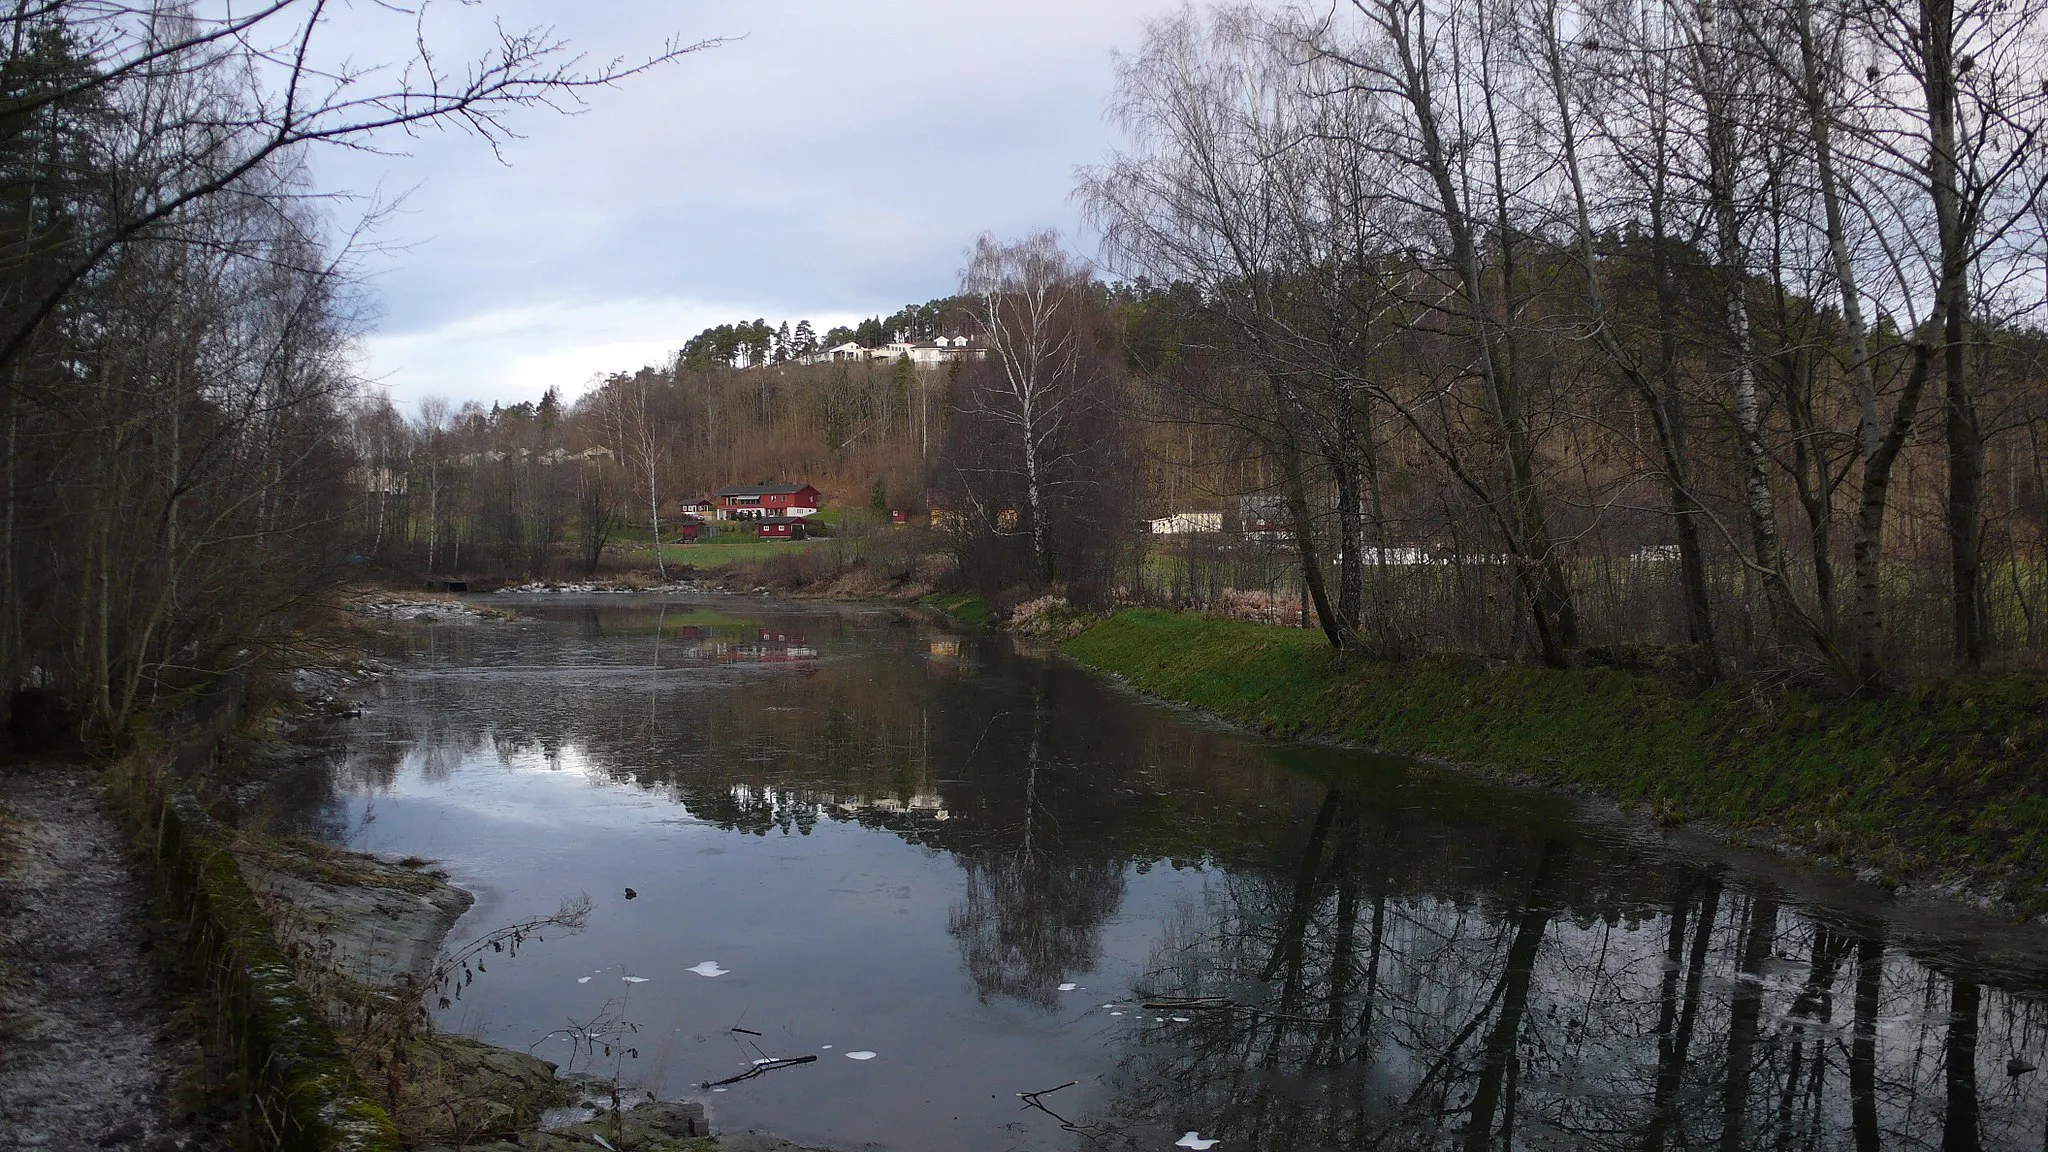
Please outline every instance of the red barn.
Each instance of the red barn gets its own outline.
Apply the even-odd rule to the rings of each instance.
[[[766,539],[795,539],[800,540],[806,538],[806,523],[803,519],[786,516],[770,516],[756,519],[758,537]]]
[[[737,486],[720,489],[715,493],[718,503],[717,515],[720,520],[757,519],[765,517],[803,517],[815,514],[821,506],[821,494],[809,484],[779,483]]]
[[[671,539],[680,542],[691,542],[699,538],[704,532],[707,526],[706,522],[696,515],[684,513],[671,524]]]

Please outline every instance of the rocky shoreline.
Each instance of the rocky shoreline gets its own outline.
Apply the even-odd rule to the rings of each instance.
[[[422,1030],[399,1041],[402,1059],[361,1069],[367,1082],[387,1086],[400,1130],[429,1152],[566,1152],[609,1146],[639,1152],[808,1152],[800,1146],[759,1134],[712,1135],[704,1104],[694,1101],[661,1101],[645,1093],[617,1093],[614,1082],[585,1074],[561,1075],[556,1064],[471,1037]],[[344,1047],[376,1045],[381,1036],[355,1034],[348,1006],[369,999],[390,1003],[429,994],[446,955],[445,941],[475,898],[424,859],[388,860],[312,842],[243,838],[235,851],[249,886],[266,908],[280,942],[315,995],[342,1010],[333,1013]],[[358,1065],[379,1063],[374,1055]]]

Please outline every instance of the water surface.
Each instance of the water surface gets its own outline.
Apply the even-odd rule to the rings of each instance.
[[[716,1124],[844,1149],[1167,1149],[1191,1130],[1230,1150],[1537,1148],[1963,1149],[2048,1147],[2047,1062],[2038,972],[1770,875],[1668,848],[1654,835],[1558,798],[1386,757],[1266,744],[1144,701],[1075,666],[897,610],[722,599],[521,599],[518,623],[414,627],[401,673],[367,690],[318,815],[325,834],[371,852],[436,858],[480,898],[455,931],[458,942],[590,895],[589,927],[492,960],[439,1014],[442,1025],[670,1095],[706,1097]],[[708,1092],[768,1057],[820,1057]]]

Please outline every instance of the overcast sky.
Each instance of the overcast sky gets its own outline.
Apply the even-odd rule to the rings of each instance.
[[[365,258],[376,326],[361,344],[361,370],[408,410],[423,395],[507,402],[535,398],[550,385],[574,396],[597,374],[659,362],[702,327],[734,319],[811,319],[822,328],[952,292],[965,249],[983,229],[1007,238],[1051,225],[1089,253],[1070,194],[1075,166],[1098,160],[1115,139],[1104,115],[1116,49],[1136,49],[1145,21],[1175,9],[1175,0],[587,0],[495,0],[484,9],[512,27],[548,24],[594,59],[645,55],[669,36],[735,39],[595,96],[580,117],[524,112],[502,163],[480,141],[452,134],[398,142],[406,156],[317,155],[313,174],[322,188],[406,193],[403,210],[381,225],[377,240],[394,249]],[[335,28],[332,40],[363,60],[380,49],[367,25]]]

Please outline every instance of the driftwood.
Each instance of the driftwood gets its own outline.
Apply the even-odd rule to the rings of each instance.
[[[1318,1024],[1327,1022],[1318,1018],[1274,1011],[1256,1005],[1244,1004],[1226,998],[1212,997],[1181,998],[1163,997],[1141,1000],[1141,1007],[1154,1010],[1215,1010],[1242,1009],[1255,1015],[1270,1018]]]
[[[705,1089],[725,1086],[751,1079],[767,1072],[786,1067],[814,1062],[819,1058],[814,1054],[797,1057],[776,1059],[756,1065],[746,1072],[720,1081],[703,1083],[701,1087]]]
[[[1076,1124],[1046,1106],[1042,1101],[1042,1097],[1076,1085],[1079,1081],[1070,1081],[1051,1088],[1018,1094],[1019,1098],[1024,1101],[1025,1107],[1043,1112],[1057,1121],[1063,1130],[1073,1132],[1093,1140],[1099,1139],[1099,1133],[1094,1126]]]

